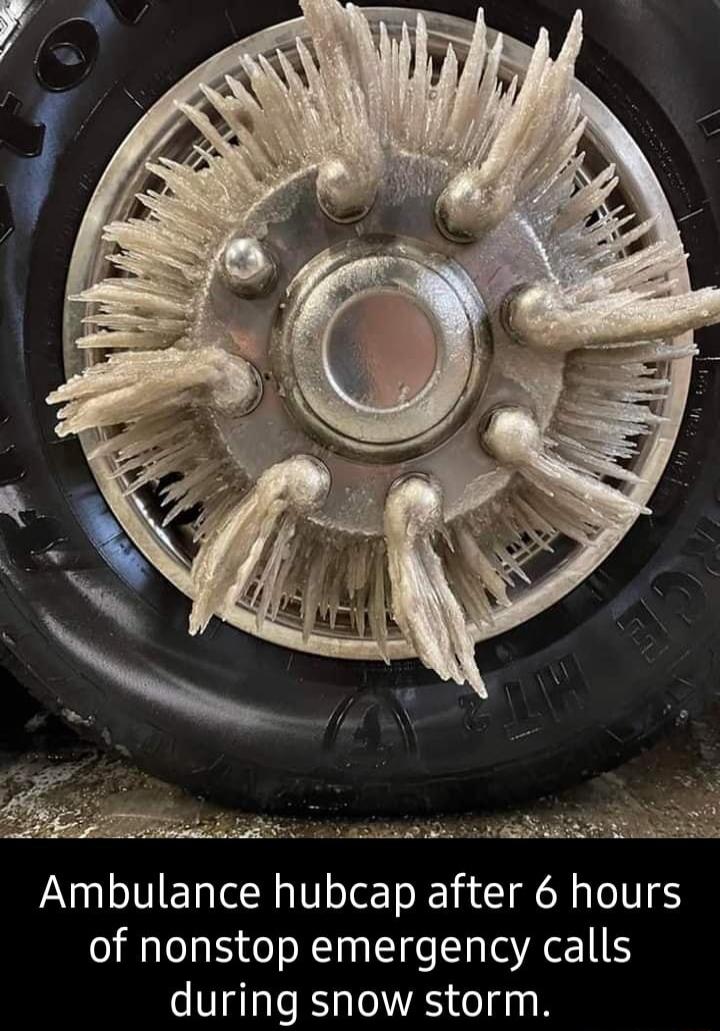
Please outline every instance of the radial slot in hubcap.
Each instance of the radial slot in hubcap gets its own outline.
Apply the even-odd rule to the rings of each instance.
[[[634,145],[572,75],[582,36],[579,17],[555,62],[543,31],[519,82],[503,73],[503,40],[443,18],[429,32],[423,15],[395,35],[374,16],[324,0],[306,0],[304,7],[314,53],[283,26],[273,30],[277,61],[249,58],[223,88],[211,61],[202,93],[183,109],[205,143],[193,161],[157,156],[149,171],[165,185],[143,194],[144,215],[107,227],[116,275],[81,294],[91,331],[78,341],[92,366],[50,396],[61,403],[59,433],[103,430],[94,450],[101,485],[137,540],[148,536],[115,492],[118,477],[136,497],[156,483],[168,509],[166,524],[196,507],[194,556],[190,577],[156,553],[153,559],[194,598],[192,631],[202,630],[214,613],[278,641],[327,653],[390,657],[414,653],[442,676],[485,689],[473,655],[474,641],[522,620],[558,598],[596,566],[638,517],[667,459],[682,412],[693,338],[679,335],[720,319],[718,292],[688,293],[684,256],[648,166],[635,153],[623,176],[578,152],[590,129],[582,108],[603,118],[626,148]],[[650,188],[663,231],[622,208],[621,188],[634,198]],[[93,228],[88,214],[69,279],[81,290],[93,282],[81,245]],[[453,48],[440,53],[445,27],[470,39],[461,69]],[[168,116],[157,109],[147,119],[166,128]],[[107,198],[111,176],[112,167],[97,196]]]

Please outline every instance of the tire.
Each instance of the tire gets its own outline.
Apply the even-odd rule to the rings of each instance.
[[[4,343],[0,357],[0,635],[28,689],[85,736],[117,750],[151,773],[237,806],[276,811],[308,809],[347,813],[418,813],[502,804],[554,791],[624,762],[701,708],[715,681],[720,609],[720,330],[703,330],[686,415],[673,456],[651,503],[653,518],[641,520],[599,570],[558,605],[477,649],[491,698],[482,703],[470,689],[442,683],[416,661],[380,663],[327,659],[288,651],[214,620],[204,638],[190,638],[186,632],[189,604],[138,552],[110,514],[76,442],[55,439],[55,414],[43,400],[63,379],[61,335],[65,277],[76,233],[96,183],[120,142],[145,111],[184,74],[221,49],[267,25],[296,16],[293,0],[206,0],[200,17],[192,0],[58,0],[29,6],[5,44],[0,69],[8,93],[0,119],[0,286]],[[578,75],[624,122],[654,167],[681,227],[695,288],[720,280],[720,140],[718,40],[720,11],[711,0],[656,0],[639,10],[620,0],[591,5]],[[575,8],[575,0],[485,0],[487,23],[529,43],[543,23],[559,38]],[[48,58],[46,42],[58,25],[75,19],[83,61],[68,72]],[[464,18],[475,15],[470,0],[433,0],[430,6]]]

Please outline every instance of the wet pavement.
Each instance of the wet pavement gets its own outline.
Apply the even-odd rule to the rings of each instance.
[[[678,729],[670,739],[636,761],[558,796],[507,811],[418,820],[330,820],[265,817],[218,807],[143,774],[119,756],[105,754],[84,743],[58,721],[40,711],[15,686],[5,689],[4,723],[0,731],[0,837],[324,837],[635,837],[720,836],[720,704],[703,720]]]

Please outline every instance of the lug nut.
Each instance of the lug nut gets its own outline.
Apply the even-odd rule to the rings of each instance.
[[[351,171],[345,162],[339,159],[333,159],[320,166],[317,178],[317,196],[319,205],[328,218],[340,224],[347,224],[359,221],[369,213],[375,201],[377,190],[377,183],[369,178],[359,175],[357,171]]]
[[[248,237],[232,238],[226,246],[221,259],[222,272],[228,286],[239,296],[247,298],[257,298],[267,295],[272,289],[277,281],[277,264],[267,248],[256,239]]]
[[[439,229],[446,238],[457,243],[471,243],[476,240],[482,227],[482,212],[487,200],[486,193],[479,182],[480,172],[468,169],[456,176],[443,192],[437,202],[435,212],[436,222]]]
[[[554,345],[554,334],[550,332],[553,323],[562,313],[562,299],[560,289],[549,283],[535,283],[516,287],[505,300],[502,308],[501,319],[508,333],[516,342],[538,348],[552,349]]]
[[[518,407],[505,407],[497,410],[492,414],[488,425],[481,436],[482,445],[489,454],[503,465],[518,466],[529,464],[534,456],[541,450],[541,433],[538,425],[531,413],[525,409]]]

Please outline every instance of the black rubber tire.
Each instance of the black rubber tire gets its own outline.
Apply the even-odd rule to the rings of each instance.
[[[470,690],[443,683],[413,660],[392,665],[331,660],[289,652],[215,621],[204,638],[187,636],[188,602],[143,559],[109,514],[76,441],[58,442],[45,395],[62,380],[61,323],[65,277],[76,231],[97,180],[123,137],[149,106],[190,69],[237,38],[297,14],[293,0],[206,0],[200,7],[190,0],[50,0],[29,6],[27,17],[10,37],[0,63],[0,81],[13,94],[0,113],[0,288],[3,340],[0,356],[0,637],[16,658],[29,689],[85,735],[121,750],[146,770],[204,793],[249,807],[288,811],[312,807],[348,813],[414,813],[501,804],[554,790],[626,760],[701,706],[716,677],[714,649],[720,627],[720,332],[703,332],[689,405],[674,455],[652,502],[654,517],[642,520],[598,572],[553,609],[478,649],[491,700],[482,704]],[[691,273],[695,287],[720,280],[720,120],[719,7],[710,0],[655,0],[639,7],[616,0],[586,3],[587,37],[578,75],[609,105],[635,136],[661,179],[692,256]],[[530,43],[544,22],[560,40],[576,0],[485,0],[488,23]],[[88,59],[73,75],[54,63],[43,42],[72,34]],[[429,6],[472,18],[471,0],[430,0]],[[90,24],[80,28],[56,28],[74,18]]]

